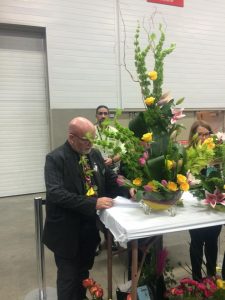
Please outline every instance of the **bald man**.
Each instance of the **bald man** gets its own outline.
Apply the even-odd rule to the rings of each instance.
[[[96,248],[99,242],[99,233],[96,225],[97,217],[96,211],[112,207],[113,203],[112,197],[119,195],[127,197],[132,196],[133,191],[129,192],[126,188],[118,186],[116,182],[116,175],[110,168],[106,166],[100,152],[92,147],[91,139],[95,138],[95,126],[88,120],[82,117],[78,117],[71,120],[68,127],[68,138],[65,144],[56,149],[46,156],[45,170],[46,194],[46,218],[43,236],[43,241],[48,248],[54,252],[55,260],[57,268],[57,288],[58,300],[82,300],[86,298],[86,291],[82,286],[82,280],[89,277],[89,271],[93,266]]]

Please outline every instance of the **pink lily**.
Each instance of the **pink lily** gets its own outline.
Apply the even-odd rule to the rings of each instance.
[[[171,124],[173,124],[177,122],[177,120],[181,119],[181,118],[185,117],[185,114],[183,114],[183,108],[171,108],[171,113],[172,111],[173,116],[171,120]]]
[[[224,205],[225,207],[225,193],[221,193],[218,189],[216,189],[213,194],[206,191],[205,194],[206,194],[206,198],[202,201],[203,204],[208,205],[208,204],[212,206],[210,207],[216,208],[214,207],[218,204]]]

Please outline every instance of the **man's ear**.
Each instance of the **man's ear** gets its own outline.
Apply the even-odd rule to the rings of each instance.
[[[73,144],[73,136],[70,132],[68,135],[68,142],[71,144]]]

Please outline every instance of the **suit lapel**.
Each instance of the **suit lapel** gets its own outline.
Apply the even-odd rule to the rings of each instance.
[[[78,153],[74,151],[73,150],[68,143],[69,142],[66,142],[65,147],[65,154],[66,168],[70,174],[69,177],[70,178],[72,179],[72,184],[76,186],[76,188],[78,191],[78,193],[82,195],[84,192],[84,177],[81,165],[79,164],[79,160],[80,158]]]

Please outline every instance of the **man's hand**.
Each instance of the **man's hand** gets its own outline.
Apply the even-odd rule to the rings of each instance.
[[[108,197],[101,197],[97,199],[96,208],[98,210],[107,209],[112,207],[113,205],[113,199]]]
[[[113,159],[109,157],[105,159],[104,162],[106,166],[111,166],[113,163]]]

